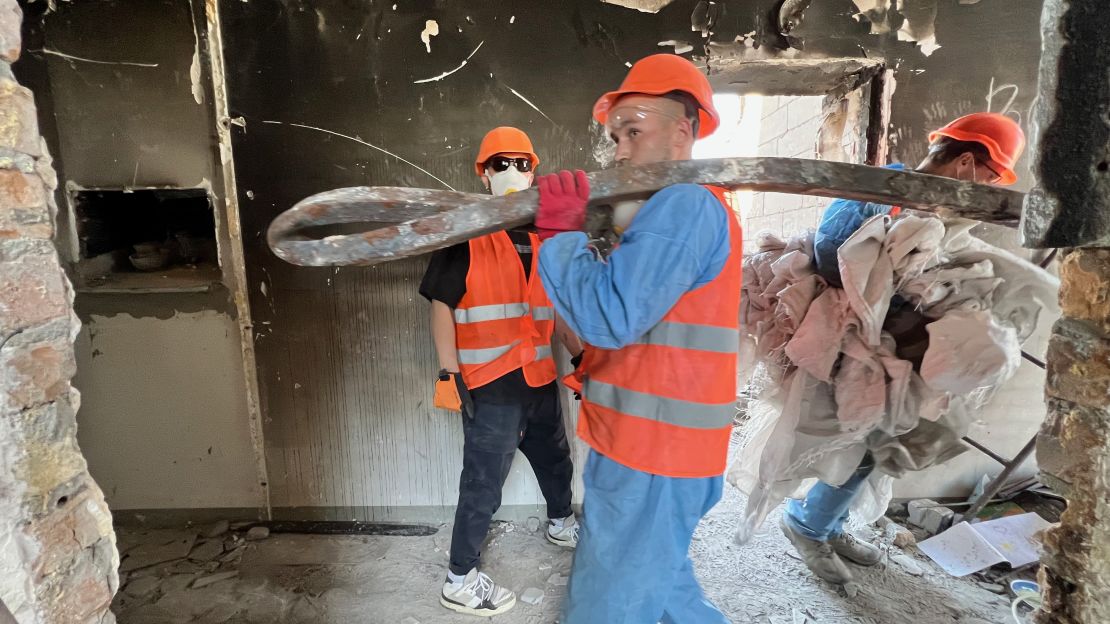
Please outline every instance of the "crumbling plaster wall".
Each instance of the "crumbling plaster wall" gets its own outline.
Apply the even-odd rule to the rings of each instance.
[[[1043,624],[1092,624],[1110,621],[1110,354],[1110,154],[1110,43],[1105,30],[1110,21],[1110,5],[1100,0],[1046,0],[1042,22],[1044,53],[1040,65],[1040,96],[1035,115],[1039,141],[1035,167],[1039,184],[1026,199],[1022,224],[1026,245],[1033,248],[1062,247],[1060,302],[1064,316],[1054,325],[1049,347],[1046,392],[1048,415],[1038,438],[1037,455],[1045,479],[1067,495],[1069,504],[1058,525],[1046,532],[1040,574],[1046,608],[1035,620]]]
[[[14,0],[0,0],[0,337],[0,571],[0,599],[21,624],[114,623],[109,606],[118,585],[118,556],[110,514],[100,489],[90,475],[77,443],[75,414],[81,397],[69,384],[75,368],[73,343],[80,325],[72,308],[73,292],[51,240],[55,207],[52,196],[56,179],[48,150],[39,135],[33,94],[16,82],[9,65],[20,57],[22,12]]]
[[[208,292],[146,292],[98,294],[95,289],[78,289],[75,306],[84,324],[77,338],[78,373],[73,383],[84,393],[79,435],[91,468],[114,511],[130,510],[116,517],[155,516],[150,510],[221,508],[230,513],[256,515],[266,504],[249,431],[247,390],[236,308],[229,290],[229,241],[225,228],[219,233],[225,284],[213,284]],[[77,187],[210,187],[219,222],[226,223],[217,149],[203,2],[168,0],[120,2],[30,3],[25,24],[29,50],[15,69],[39,96],[41,126],[56,156],[62,181]],[[76,261],[75,240],[62,191],[58,245],[65,261]],[[111,29],[112,36],[90,37],[90,33]]]

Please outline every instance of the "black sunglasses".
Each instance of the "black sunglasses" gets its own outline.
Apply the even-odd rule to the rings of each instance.
[[[523,173],[530,172],[532,168],[532,163],[530,158],[513,158],[496,156],[486,161],[485,166],[498,173],[506,171],[511,166],[515,166],[517,170]]]

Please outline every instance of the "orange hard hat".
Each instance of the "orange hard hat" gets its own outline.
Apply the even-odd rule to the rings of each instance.
[[[503,126],[495,128],[487,133],[480,144],[479,152],[475,161],[475,170],[479,176],[484,175],[484,165],[492,157],[501,153],[520,153],[527,154],[531,160],[533,171],[537,167],[540,161],[527,134],[514,127]]]
[[[1013,169],[1025,146],[1025,136],[1020,126],[1010,117],[996,113],[979,112],[966,115],[929,134],[930,144],[942,136],[956,140],[981,143],[988,151],[992,162],[1000,168],[1000,184],[1009,185],[1017,181],[1017,176]]]
[[[657,54],[641,59],[633,65],[618,90],[606,93],[594,104],[593,118],[604,125],[613,106],[620,97],[629,94],[639,94],[661,96],[673,91],[685,92],[694,98],[700,107],[698,138],[703,138],[713,133],[719,125],[720,117],[713,104],[711,87],[706,76],[685,58],[672,54]]]

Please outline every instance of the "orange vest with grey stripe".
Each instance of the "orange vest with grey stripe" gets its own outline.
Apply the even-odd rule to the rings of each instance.
[[[554,310],[541,285],[537,270],[540,241],[534,234],[530,235],[532,247],[532,264],[526,277],[516,248],[506,232],[501,231],[469,241],[470,264],[466,280],[466,291],[455,310],[456,343],[463,380],[470,389],[481,387],[517,369],[521,369],[529,386],[537,387],[553,382],[557,373],[551,351],[551,339],[554,329]]]
[[[587,349],[582,362],[581,410],[578,435],[598,452],[627,467],[653,474],[674,477],[716,477],[724,472],[737,395],[738,324],[742,267],[742,231],[728,203],[724,188],[706,186],[720,201],[728,217],[730,256],[719,274],[710,282],[684,294],[662,320],[635,342],[618,350]]]

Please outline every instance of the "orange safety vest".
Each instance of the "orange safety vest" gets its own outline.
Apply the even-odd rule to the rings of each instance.
[[[740,226],[728,204],[725,188],[706,186],[719,200],[728,217],[730,255],[720,274],[708,283],[685,293],[663,319],[635,342],[616,351],[588,347],[581,363],[581,404],[578,435],[596,451],[625,466],[648,473],[672,477],[711,477],[724,473],[733,420],[736,413],[739,334],[738,324],[742,269],[742,235]]]
[[[454,312],[457,351],[463,379],[469,389],[480,387],[522,367],[525,380],[530,386],[538,387],[555,381],[556,371],[551,349],[551,339],[554,329],[554,310],[541,284],[537,269],[540,241],[535,234],[530,234],[533,253],[530,273],[525,275],[518,253],[507,233],[503,231],[469,240],[470,264],[466,279],[466,291]]]

